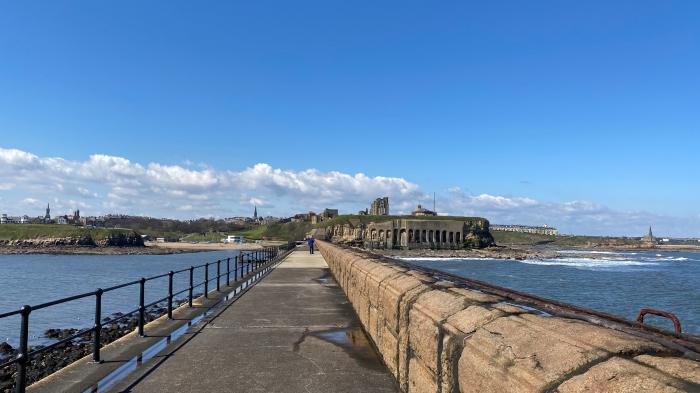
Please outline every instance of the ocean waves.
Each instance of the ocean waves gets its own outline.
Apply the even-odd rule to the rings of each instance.
[[[554,258],[550,259],[529,259],[518,261],[520,263],[545,266],[560,266],[576,268],[593,269],[608,269],[632,267],[654,266],[659,265],[659,262],[644,261],[624,259],[602,258]]]

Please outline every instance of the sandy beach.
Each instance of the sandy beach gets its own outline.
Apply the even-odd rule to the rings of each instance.
[[[258,250],[264,247],[281,245],[287,243],[279,241],[263,241],[260,243],[198,243],[176,242],[145,242],[145,246],[153,249],[176,250],[203,251],[232,250]]]

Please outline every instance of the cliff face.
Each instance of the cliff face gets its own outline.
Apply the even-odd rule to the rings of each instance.
[[[481,222],[465,224],[464,235],[464,242],[466,247],[477,248],[483,248],[495,245],[494,239],[489,229],[489,224],[488,220],[482,220]]]
[[[27,239],[5,240],[0,241],[0,244],[8,246],[19,247],[36,247],[41,248],[45,247],[66,246],[94,246],[95,244],[93,240],[88,234],[84,236],[54,237]]]
[[[126,247],[138,247],[145,246],[142,237],[137,233],[133,232],[131,233],[122,233],[114,234],[102,239],[95,241],[95,245],[103,247],[107,246]]]
[[[130,233],[118,233],[110,234],[105,237],[96,240],[88,234],[80,236],[52,237],[45,237],[29,239],[0,240],[0,245],[12,247],[43,248],[70,246],[95,247],[144,247],[144,241],[138,233],[132,232]]]

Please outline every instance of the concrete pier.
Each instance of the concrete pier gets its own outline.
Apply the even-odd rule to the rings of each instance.
[[[382,363],[363,332],[360,323],[347,299],[330,274],[327,264],[319,252],[310,256],[307,251],[294,251],[273,271],[238,300],[230,304],[173,345],[159,354],[152,362],[141,367],[114,386],[110,391],[158,392],[398,392],[395,380]]]

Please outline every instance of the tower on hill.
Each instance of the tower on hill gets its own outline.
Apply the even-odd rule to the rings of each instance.
[[[642,244],[646,246],[654,246],[656,243],[656,239],[653,235],[651,225],[649,228],[648,234],[641,239]]]

